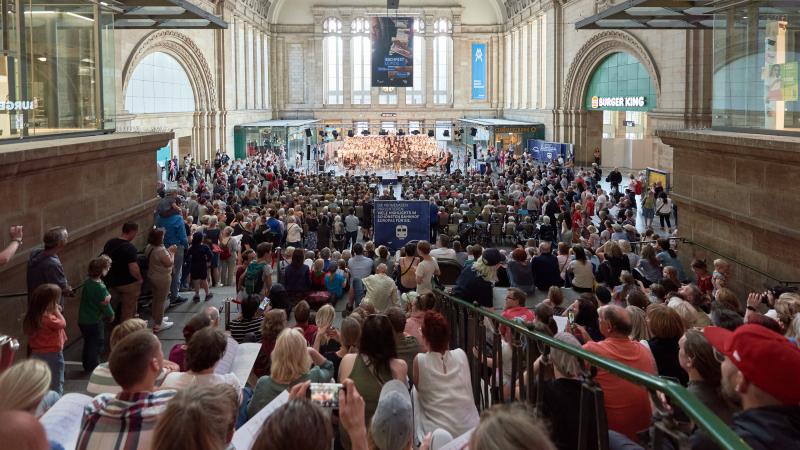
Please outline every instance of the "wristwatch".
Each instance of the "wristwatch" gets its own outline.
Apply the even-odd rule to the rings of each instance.
[[[752,311],[757,312],[757,309],[754,307],[750,305],[747,305],[746,309]]]

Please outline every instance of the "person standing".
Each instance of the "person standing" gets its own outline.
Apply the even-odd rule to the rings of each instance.
[[[32,252],[27,267],[27,283],[28,297],[30,302],[32,294],[37,287],[41,285],[51,283],[60,287],[61,293],[59,304],[63,307],[63,297],[72,297],[74,294],[65,275],[63,267],[58,255],[66,246],[68,239],[68,233],[65,227],[56,227],[48,230],[43,237],[44,249],[37,249]]]
[[[174,260],[173,265],[169,296],[171,306],[188,300],[184,297],[180,297],[178,294],[182,276],[182,271],[185,253],[188,246],[188,241],[186,229],[186,225],[181,214],[176,214],[167,216],[158,215],[156,218],[156,227],[163,228],[165,232],[163,240],[164,246],[168,248],[175,246]],[[169,190],[166,194],[176,197],[177,205],[181,204],[180,198],[177,197],[177,190]]]
[[[88,270],[88,277],[84,284],[79,311],[78,325],[84,338],[82,357],[83,370],[90,374],[99,364],[99,357],[103,346],[105,326],[102,321],[105,316],[112,323],[114,318],[114,311],[110,305],[111,295],[101,279],[109,270],[112,263],[110,258],[104,254],[90,262]]]
[[[165,305],[171,283],[171,274],[174,262],[176,246],[172,245],[168,249],[163,246],[164,230],[160,228],[154,228],[148,234],[148,245],[145,250],[145,256],[148,260],[147,278],[152,291],[153,300],[151,308],[153,324],[152,328],[153,332],[157,333],[173,326],[175,324],[164,319]]]
[[[111,267],[104,279],[106,285],[111,293],[113,304],[121,304],[120,318],[122,322],[136,316],[139,297],[143,280],[137,260],[137,249],[131,242],[136,236],[138,232],[138,224],[131,222],[123,224],[121,237],[113,238],[106,243],[102,253],[109,256],[112,262]]]
[[[430,255],[431,249],[431,244],[427,241],[420,241],[417,245],[417,254],[421,259],[415,271],[416,283],[416,291],[418,295],[422,295],[432,293],[434,276],[440,275],[440,270],[437,261]]]
[[[353,208],[349,208],[349,213],[344,220],[346,236],[345,244],[351,247],[356,244],[360,223],[358,218],[354,214]]]

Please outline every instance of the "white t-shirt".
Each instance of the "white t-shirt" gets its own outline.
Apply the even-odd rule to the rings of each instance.
[[[436,259],[456,259],[456,251],[451,248],[436,248],[431,250],[430,255]]]
[[[236,388],[237,392],[240,392],[242,388],[241,384],[237,377],[232,373],[222,375],[214,373],[208,374],[197,374],[190,371],[185,372],[172,372],[168,374],[160,388],[181,389],[194,385],[211,385],[225,383],[230,384]]]
[[[416,292],[420,295],[432,293],[432,279],[438,269],[438,263],[434,260],[422,260],[418,265],[415,273],[418,280],[420,279],[423,281],[417,283]]]
[[[574,286],[585,289],[589,289],[592,288],[594,279],[591,262],[585,260],[585,263],[575,260],[569,262],[569,268],[571,269],[574,276],[572,283]]]

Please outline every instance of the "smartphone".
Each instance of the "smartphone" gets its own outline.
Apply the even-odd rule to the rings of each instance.
[[[307,397],[313,402],[326,409],[339,410],[339,392],[343,387],[343,385],[338,383],[311,383],[309,388],[307,391]]]
[[[259,308],[261,311],[265,311],[267,307],[268,307],[270,303],[270,299],[268,297],[264,297],[262,301],[259,306]]]

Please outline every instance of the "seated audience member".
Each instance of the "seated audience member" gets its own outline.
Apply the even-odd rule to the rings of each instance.
[[[398,307],[391,307],[386,310],[386,314],[390,321],[394,332],[395,341],[398,357],[406,362],[407,367],[411,367],[414,359],[420,351],[420,345],[416,337],[406,334],[404,330],[406,325],[407,319],[404,313]]]
[[[560,270],[557,257],[551,253],[551,247],[549,242],[542,242],[539,246],[539,255],[533,258],[531,262],[531,266],[536,287],[542,291],[548,291],[551,286],[563,286],[563,280],[560,274]]]
[[[89,394],[118,394],[122,389],[114,379],[109,368],[109,363],[105,362],[98,365],[93,371],[91,375],[86,389]],[[147,322],[141,319],[133,318],[125,321],[115,327],[111,334],[109,342],[112,351],[123,338],[134,332],[147,329]],[[168,373],[181,370],[179,365],[171,361],[164,361],[164,368],[156,380],[156,386],[160,386]]]
[[[162,385],[163,388],[180,390],[192,385],[202,385],[227,383],[234,387],[238,394],[241,390],[241,386],[237,377],[232,373],[222,375],[214,373],[215,366],[224,355],[227,344],[227,339],[223,332],[207,326],[193,335],[188,344],[185,360],[186,372],[173,372],[167,375]]]
[[[646,317],[649,325],[650,337],[647,341],[648,346],[655,360],[658,374],[663,377],[667,377],[677,380],[684,386],[688,383],[688,376],[685,370],[679,365],[679,341],[684,332],[683,322],[679,314],[671,308],[662,304],[654,304],[647,308]]]
[[[741,405],[741,412],[734,416],[732,428],[751,448],[761,450],[796,448],[800,435],[800,391],[797,387],[797,381],[800,377],[800,349],[783,336],[758,325],[746,324],[732,332],[718,327],[705,327],[703,333],[715,350],[725,356],[721,366],[721,380],[723,396]]]
[[[373,304],[379,313],[385,312],[387,308],[399,305],[399,296],[397,287],[395,282],[391,277],[387,275],[387,267],[384,263],[377,266],[375,274],[367,276],[362,280],[366,290],[365,298],[361,301],[367,301]]]
[[[532,311],[525,306],[525,301],[528,299],[526,293],[519,289],[513,287],[508,289],[505,301],[504,309],[502,313],[502,316],[510,321],[522,324],[523,326],[534,322],[535,316]],[[502,324],[500,327],[500,333],[505,334],[510,330]]]
[[[411,309],[407,319],[405,329],[405,333],[416,338],[420,345],[420,352],[426,352],[427,348],[422,339],[422,333],[421,331],[425,313],[430,310],[435,308],[436,300],[433,294],[429,294],[418,296],[414,293],[408,293],[403,296],[404,299],[409,299],[410,301],[406,303],[407,307]]]
[[[597,380],[604,391],[605,405],[609,429],[620,433],[632,440],[637,441],[636,433],[649,427],[651,419],[651,408],[649,396],[645,389],[602,369],[598,369]],[[613,305],[606,305],[598,309],[600,331],[605,339],[599,342],[589,341],[588,333],[583,336],[588,341],[583,347],[587,350],[644,372],[655,374],[656,368],[652,355],[644,346],[629,339],[632,329],[629,313],[623,308]]]
[[[446,259],[451,260],[456,260],[456,251],[450,247],[450,237],[444,234],[440,234],[437,239],[437,246],[430,251],[430,255],[438,260]]]
[[[357,320],[357,316],[350,316],[343,319],[341,325],[340,331],[332,328],[330,332],[330,336],[331,340],[338,341],[340,347],[337,351],[333,352],[324,353],[323,356],[333,363],[334,367],[333,375],[337,376],[342,358],[348,354],[356,354],[358,351],[358,346],[360,342],[361,328],[361,323]]]
[[[301,331],[309,346],[313,344],[317,331],[317,327],[314,323],[309,323],[311,311],[310,306],[304,299],[297,304],[294,310],[294,314],[296,323],[295,327]]]
[[[491,248],[483,251],[482,255],[471,265],[464,267],[456,282],[453,292],[453,295],[470,303],[476,303],[485,308],[493,308],[493,286],[498,280],[497,272],[500,266],[506,259],[496,248]]]
[[[688,374],[688,383],[687,390],[692,393],[707,407],[726,423],[731,424],[735,409],[721,394],[721,373],[720,362],[716,359],[713,349],[701,331],[694,329],[686,330],[679,342],[680,349],[679,360],[681,366]]]
[[[181,450],[185,449],[202,450],[221,450],[229,447],[233,434],[239,398],[235,388],[225,383],[208,385],[192,385],[176,394],[163,413],[154,432],[152,450]]]
[[[186,343],[174,345],[169,354],[169,360],[179,366],[181,371],[186,371],[185,360],[185,356],[188,344],[188,343],[195,332],[212,325],[209,315],[204,312],[200,312],[193,315],[186,324],[183,329],[183,335]]]
[[[55,391],[50,391],[51,373],[49,366],[43,361],[31,358],[14,364],[0,374],[0,410],[9,410],[24,411],[39,416],[54,403],[58,400],[59,396]]]
[[[744,324],[744,318],[735,311],[719,303],[712,305],[709,317],[713,325],[733,331],[740,326]]]
[[[317,326],[317,330],[313,344],[314,349],[324,355],[328,353],[336,352],[340,347],[340,343],[331,337],[334,330],[334,322],[336,315],[335,309],[332,305],[326,304],[321,307],[317,312],[315,316],[315,322]]]
[[[18,410],[0,410],[0,440],[3,444],[4,448],[24,450],[63,450],[61,444],[49,443],[45,430],[37,418],[30,413]]]
[[[472,392],[470,370],[466,354],[461,348],[449,350],[450,330],[446,319],[438,312],[430,311],[425,314],[422,332],[428,351],[417,355],[413,362],[412,378],[417,392],[417,437],[420,441],[427,434],[438,428],[442,428],[453,436],[459,436],[477,425],[479,418]]]
[[[499,450],[503,449],[526,450],[557,450],[549,438],[545,427],[530,409],[523,404],[518,402],[510,405],[495,405],[482,413],[479,424],[472,433],[469,443],[469,450]]]
[[[171,390],[156,390],[155,383],[163,368],[163,357],[160,343],[157,337],[147,330],[139,330],[123,338],[112,351],[109,358],[109,367],[114,379],[123,389],[117,395],[99,394],[85,410],[77,445],[78,450],[96,449],[103,450],[145,449],[151,448],[152,434],[160,416],[177,391]]]
[[[259,342],[261,339],[261,327],[263,317],[257,314],[263,297],[257,294],[253,294],[247,296],[241,303],[241,314],[228,324],[231,336],[237,343],[250,342]]]
[[[331,295],[332,302],[336,302],[342,298],[344,294],[344,289],[347,284],[347,279],[344,274],[339,272],[337,264],[331,263],[328,268],[324,278],[324,282],[327,290]]]
[[[377,450],[414,450],[414,434],[413,423],[414,413],[410,394],[404,383],[397,380],[390,380],[382,386],[376,409],[369,428],[369,434]]]
[[[287,327],[287,319],[285,310],[281,309],[272,309],[266,313],[262,322],[261,335],[261,347],[254,363],[253,370],[254,375],[259,378],[270,374],[271,359],[271,355],[276,343],[278,335]]]
[[[261,377],[258,381],[254,390],[253,396],[248,406],[248,418],[252,418],[256,414],[282,392],[288,388],[308,380],[316,383],[329,382],[333,375],[333,363],[327,360],[315,350],[307,346],[308,344],[301,331],[293,328],[287,328],[282,331],[278,337],[271,357],[272,361],[271,365],[270,376]]]
[[[582,386],[580,360],[566,352],[553,347],[550,353],[550,359],[553,365],[554,379],[545,381],[541,388],[543,389],[541,410],[544,418],[551,424],[551,436],[556,447],[560,450],[572,450],[578,448],[579,422],[576,414],[580,409]],[[580,347],[580,343],[573,335],[566,333],[559,333],[555,335],[555,339],[575,347]],[[587,440],[588,448],[597,448],[597,439],[594,435],[596,427],[592,426],[591,431],[592,435]]]
[[[527,259],[527,254],[523,248],[517,248],[511,252],[511,260],[508,261],[507,266],[508,273],[511,286],[522,290],[527,294],[534,294],[535,292],[533,273]]]

